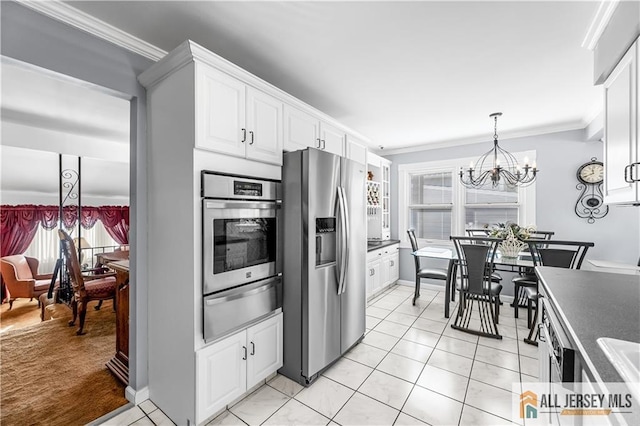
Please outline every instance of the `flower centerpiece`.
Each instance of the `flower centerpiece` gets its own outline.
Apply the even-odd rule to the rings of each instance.
[[[525,249],[527,244],[523,241],[530,238],[531,232],[535,231],[535,228],[531,226],[521,226],[512,222],[508,222],[504,223],[499,223],[493,227],[489,235],[492,237],[504,239],[499,245],[499,249],[503,257],[512,258],[516,258],[521,251]]]

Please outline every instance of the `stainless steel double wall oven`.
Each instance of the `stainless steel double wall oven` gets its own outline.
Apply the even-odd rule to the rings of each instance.
[[[281,307],[281,276],[282,266],[281,251],[281,183],[277,181],[241,176],[228,175],[202,171],[203,282],[204,336],[205,341],[212,341],[243,327],[268,315]]]

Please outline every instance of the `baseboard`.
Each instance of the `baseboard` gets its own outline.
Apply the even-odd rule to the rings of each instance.
[[[148,386],[143,387],[143,388],[137,391],[130,386],[126,386],[125,395],[126,399],[136,405],[138,405],[145,400],[149,399],[149,390]]]
[[[421,289],[424,289],[436,291],[445,291],[444,285],[440,285],[424,283],[421,283]],[[399,285],[408,286],[415,289],[415,282],[406,280],[398,280],[397,283]],[[513,296],[505,295],[501,295],[500,298],[503,303],[509,303],[513,302],[514,298]]]

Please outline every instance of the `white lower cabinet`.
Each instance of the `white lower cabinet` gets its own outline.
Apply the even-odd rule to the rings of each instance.
[[[366,294],[367,298],[368,298],[376,293],[380,290],[382,285],[381,276],[381,259],[375,259],[367,262],[366,287]]]
[[[399,244],[395,244],[376,250],[371,251],[367,253],[366,290],[366,294],[368,299],[397,281],[399,278]]]
[[[282,312],[262,322],[223,339],[198,351],[196,355],[197,425],[220,410],[281,367],[283,362],[282,341],[283,337]]]

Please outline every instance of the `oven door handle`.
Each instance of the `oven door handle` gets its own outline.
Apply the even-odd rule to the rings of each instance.
[[[204,300],[207,306],[212,306],[221,303],[243,298],[263,292],[269,290],[276,285],[277,281],[273,280],[259,287],[248,290],[241,288],[235,289],[234,291],[222,296],[218,297],[212,297]]]
[[[280,208],[282,204],[275,202],[255,202],[249,201],[245,202],[239,201],[233,201],[209,200],[205,200],[205,209],[249,209],[270,210]]]

